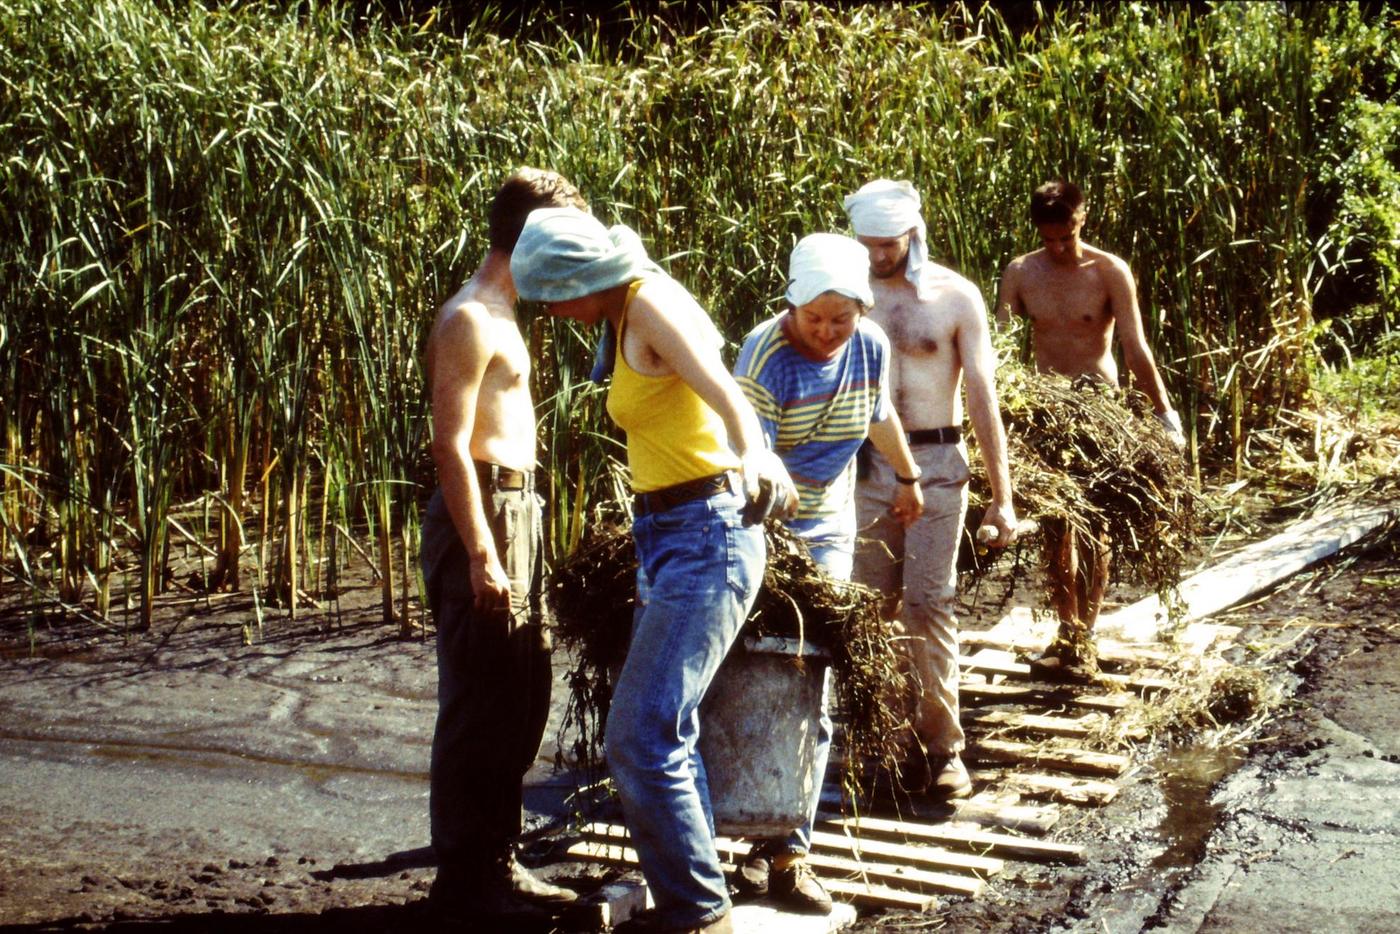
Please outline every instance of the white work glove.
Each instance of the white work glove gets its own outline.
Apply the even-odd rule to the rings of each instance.
[[[1154,412],[1154,416],[1164,427],[1170,440],[1179,449],[1183,449],[1187,446],[1180,417],[1176,410],[1170,408],[1163,412]]]

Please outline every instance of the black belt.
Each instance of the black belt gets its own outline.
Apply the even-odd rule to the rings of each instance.
[[[962,437],[961,427],[957,426],[946,426],[941,428],[916,430],[907,432],[906,436],[909,444],[951,444],[958,443]]]
[[[532,472],[516,470],[485,462],[474,461],[478,479],[483,488],[498,491],[525,491],[532,487]]]
[[[634,516],[639,517],[652,513],[665,511],[690,501],[711,496],[734,488],[730,472],[723,472],[648,492],[636,494],[634,498]]]

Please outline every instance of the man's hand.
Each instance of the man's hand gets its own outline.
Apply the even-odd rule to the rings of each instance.
[[[1163,412],[1154,412],[1154,416],[1163,426],[1167,433],[1168,437],[1179,450],[1184,450],[1186,446],[1186,441],[1181,421],[1179,415],[1175,409],[1168,409]]]
[[[924,502],[921,485],[917,482],[907,484],[902,482],[896,484],[895,498],[890,511],[892,516],[907,529],[923,514]]]
[[[765,447],[750,450],[741,460],[741,475],[745,496],[749,504],[744,511],[746,525],[759,524],[769,513],[781,520],[795,513],[798,505],[798,499],[794,486],[782,461],[774,452]]]
[[[1020,527],[1014,509],[1011,504],[1000,505],[993,503],[987,507],[977,534],[978,544],[989,547],[1002,548],[1014,543],[1019,533]]]
[[[473,592],[475,596],[474,607],[477,614],[484,616],[509,613],[511,608],[511,587],[509,579],[496,555],[492,554],[481,560],[472,560],[470,574]]]

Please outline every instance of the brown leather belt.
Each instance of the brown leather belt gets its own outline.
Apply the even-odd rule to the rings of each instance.
[[[532,472],[515,470],[490,463],[474,461],[479,482],[484,490],[505,491],[524,491],[532,488]]]
[[[951,444],[959,442],[962,436],[961,428],[957,426],[946,426],[941,428],[909,431],[906,433],[909,444]]]
[[[731,472],[723,472],[717,474],[696,479],[634,496],[634,517],[640,517],[653,513],[665,511],[693,500],[707,497],[735,488]]]

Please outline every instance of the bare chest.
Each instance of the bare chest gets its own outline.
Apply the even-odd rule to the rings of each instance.
[[[1050,271],[1033,276],[1023,285],[1021,297],[1026,313],[1038,330],[1073,331],[1101,331],[1112,322],[1112,309],[1108,289],[1101,274],[1092,267],[1068,272]]]
[[[871,319],[886,333],[896,357],[930,359],[950,356],[954,337],[952,322],[927,306],[908,299],[901,299],[877,307],[871,314]]]

